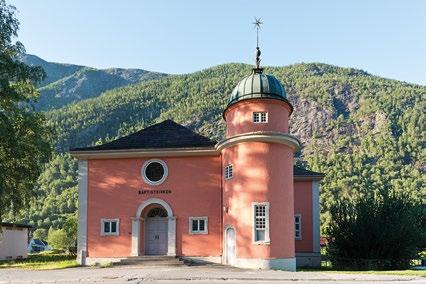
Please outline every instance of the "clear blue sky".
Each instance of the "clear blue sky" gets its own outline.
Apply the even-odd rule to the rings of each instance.
[[[241,1],[222,0],[206,1],[175,1],[153,0],[149,1],[123,0],[46,0],[40,1],[18,0],[5,0],[10,4],[15,5],[19,11],[18,17],[21,23],[19,38],[24,44],[28,52],[39,56],[49,61],[72,63],[101,68],[112,67],[130,67],[170,73],[187,73],[223,63],[234,62],[252,63],[255,45],[255,30],[251,24],[255,16],[261,17],[264,23],[260,36],[263,65],[281,66],[301,62],[321,62],[342,66],[360,68],[376,75],[426,85],[426,0],[389,1],[381,0],[327,1]]]

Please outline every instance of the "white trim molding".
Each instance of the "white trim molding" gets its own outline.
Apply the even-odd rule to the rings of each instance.
[[[88,160],[79,160],[78,163],[78,225],[77,248],[77,262],[82,265],[86,265],[87,247],[87,211],[88,177]]]
[[[315,253],[319,253],[320,251],[320,200],[319,196],[320,190],[320,182],[318,181],[312,181],[312,211],[313,241],[313,252]]]
[[[204,216],[200,217],[189,217],[189,229],[188,231],[190,235],[208,234],[208,218],[207,216]],[[192,224],[194,220],[201,221],[199,220],[204,220],[204,229],[203,231],[197,230],[198,231],[193,231]],[[199,226],[199,221],[198,223],[198,228]]]
[[[269,222],[270,216],[269,212],[270,210],[270,203],[268,202],[252,202],[252,243],[256,245],[266,244],[269,245],[270,243],[270,220]],[[261,241],[256,240],[256,206],[264,206],[265,208],[265,240]]]
[[[169,217],[173,216],[173,213],[172,209],[168,203],[161,199],[157,198],[152,198],[145,200],[142,204],[141,203],[137,209],[136,214],[136,218],[140,218],[143,210],[148,206],[152,204],[158,204],[160,205],[166,210]]]
[[[96,150],[80,151],[78,150],[74,151],[70,151],[71,156],[75,157],[79,159],[90,159],[94,158],[99,159],[122,158],[145,157],[169,157],[192,156],[217,156],[221,153],[213,148],[166,148],[161,150],[155,149],[129,149],[107,150]]]
[[[278,132],[261,131],[257,132],[254,132],[241,134],[230,137],[221,141],[216,145],[216,150],[220,151],[225,148],[227,148],[243,142],[266,142],[282,144],[286,145],[292,148],[294,152],[298,151],[301,146],[301,142],[295,137],[291,135]]]
[[[150,159],[146,161],[145,161],[141,169],[141,174],[143,178],[144,182],[150,185],[159,185],[163,183],[167,177],[168,175],[168,169],[167,165],[163,160],[157,159]],[[150,178],[146,176],[146,171],[147,167],[152,163],[159,163],[163,168],[164,173],[160,180],[156,181],[153,181],[149,179]]]
[[[94,158],[99,159],[122,158],[145,157],[169,157],[192,156],[219,156],[222,149],[227,148],[239,143],[246,142],[267,142],[287,145],[292,148],[294,152],[298,151],[301,146],[301,142],[295,137],[289,134],[279,132],[267,131],[256,131],[258,132],[253,132],[236,135],[225,139],[216,144],[214,148],[168,148],[160,150],[156,149],[129,149],[107,150],[94,150],[82,151],[80,150],[70,151],[71,156],[81,159],[89,159]]]
[[[119,236],[119,224],[120,222],[118,218],[108,219],[102,218],[101,221],[101,230],[100,235],[103,236]],[[108,223],[106,222],[110,223],[110,232],[105,232],[105,223]],[[117,223],[116,224],[116,230],[115,232],[111,232],[113,222]]]
[[[141,204],[137,208],[135,217],[131,217],[132,223],[131,254],[133,256],[138,256],[141,254],[140,249],[140,239],[141,235],[140,228],[142,218],[141,217],[142,211],[148,206],[152,204],[156,204],[160,205],[167,211],[168,215],[168,248],[167,255],[172,256],[176,256],[176,218],[173,214],[172,209],[168,203],[161,199],[157,198],[151,198],[146,200]]]

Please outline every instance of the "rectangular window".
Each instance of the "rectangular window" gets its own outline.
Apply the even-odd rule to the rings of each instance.
[[[253,112],[253,122],[256,123],[267,123],[268,121],[268,113],[266,112]]]
[[[208,234],[208,217],[190,217],[189,220],[189,229],[190,227],[189,233],[192,234]]]
[[[230,164],[226,166],[225,169],[224,178],[227,179],[231,179],[233,176],[233,166],[234,165]]]
[[[269,243],[269,205],[268,201],[263,203],[253,203],[254,226],[253,239],[255,243]]]
[[[119,235],[119,219],[101,219],[101,235],[104,236]]]
[[[302,225],[301,214],[297,214],[294,216],[295,234],[295,239],[300,240],[302,239]]]

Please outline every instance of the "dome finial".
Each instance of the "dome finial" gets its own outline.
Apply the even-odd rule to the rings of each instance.
[[[260,61],[261,61],[260,57],[261,53],[259,46],[259,31],[261,27],[261,23],[262,25],[263,23],[260,18],[256,18],[255,16],[255,22],[253,22],[254,25],[256,29],[257,41],[255,54],[256,70],[261,70],[260,65]]]

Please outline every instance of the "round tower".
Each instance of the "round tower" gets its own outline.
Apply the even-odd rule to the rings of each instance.
[[[231,94],[229,102],[223,114],[226,124],[226,139],[217,144],[222,153],[223,177],[223,192],[224,262],[235,266],[255,268],[279,268],[289,270],[296,270],[295,253],[294,224],[293,155],[300,145],[299,141],[294,137],[288,134],[288,121],[293,109],[287,98],[285,90],[277,78],[271,75],[264,74],[262,69],[257,65],[250,75],[241,80]],[[257,63],[261,60],[257,58]]]

